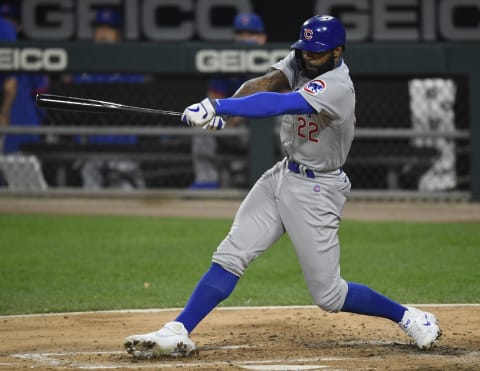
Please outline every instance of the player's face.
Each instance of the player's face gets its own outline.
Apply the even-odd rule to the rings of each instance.
[[[235,32],[235,41],[240,43],[251,44],[261,45],[265,43],[266,41],[266,34],[262,33],[254,33],[247,31],[237,31],[239,32]]]
[[[120,41],[121,37],[120,32],[118,29],[105,25],[100,25],[95,28],[93,37],[96,42],[107,43],[115,43]]]
[[[330,70],[334,67],[335,63],[334,58],[333,51],[319,52],[313,52],[302,50],[302,57],[304,65],[305,70],[309,76],[315,77],[321,74]]]

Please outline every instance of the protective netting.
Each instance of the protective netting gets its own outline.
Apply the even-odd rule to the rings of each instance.
[[[357,132],[348,161],[344,167],[350,178],[354,189],[384,190],[389,189],[435,191],[466,190],[470,188],[468,93],[467,80],[459,76],[353,76],[357,99]],[[145,127],[177,128],[181,126],[178,117],[125,114],[95,114],[60,111],[47,111],[41,125],[46,128],[69,127],[73,130],[70,134],[41,133],[39,141],[23,143],[17,153],[37,157],[48,187],[88,187],[90,181],[101,187],[124,188],[186,188],[193,180],[191,149],[191,136],[173,133],[151,135],[140,131]],[[124,104],[182,112],[186,106],[204,98],[208,75],[183,76],[161,75],[151,76],[143,82],[130,82],[74,84],[57,75],[51,75],[48,93],[106,100]],[[218,144],[216,165],[221,169],[223,187],[247,188],[251,182],[248,171],[248,145],[239,137],[217,137]],[[129,132],[120,136],[104,133],[100,136],[73,132],[80,127],[109,128],[130,128]],[[3,172],[2,187],[8,186],[7,175]],[[281,158],[281,150],[275,147],[275,158]]]

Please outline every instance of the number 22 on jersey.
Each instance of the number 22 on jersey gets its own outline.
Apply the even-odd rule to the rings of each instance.
[[[298,137],[302,138],[311,142],[313,142],[318,143],[318,139],[316,138],[316,134],[319,132],[320,128],[318,124],[317,123],[307,119],[306,117],[302,116],[298,116],[297,119],[298,123],[297,128],[297,133]]]

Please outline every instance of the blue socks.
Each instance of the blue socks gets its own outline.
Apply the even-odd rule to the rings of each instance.
[[[239,277],[227,271],[218,264],[214,262],[210,268],[203,276],[198,283],[184,309],[175,320],[183,323],[189,334],[197,326],[204,317],[214,309],[217,305],[231,294],[237,284]],[[349,282],[347,295],[342,310],[343,312],[347,312],[366,315],[386,318],[398,323],[401,321],[406,308],[390,299],[380,294],[366,286],[357,283]]]
[[[386,318],[398,323],[400,322],[406,309],[405,307],[378,293],[366,286],[357,283],[349,282],[348,285],[348,292],[342,310],[344,312],[348,312]]]
[[[201,279],[194,290],[187,304],[181,313],[175,320],[184,324],[186,330],[190,333],[206,315],[218,305],[222,301],[230,295],[239,279],[239,277],[227,271],[218,264],[214,262]]]

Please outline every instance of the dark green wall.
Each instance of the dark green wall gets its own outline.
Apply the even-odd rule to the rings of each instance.
[[[397,43],[393,44],[371,43],[366,44],[356,43],[348,46],[345,56],[352,74],[359,75],[433,75],[461,75],[467,77],[469,84],[469,110],[471,141],[471,156],[472,198],[480,202],[480,45],[473,43],[456,44],[450,43]],[[111,72],[115,70],[126,72],[145,72],[171,74],[185,74],[200,73],[195,70],[195,55],[199,49],[234,48],[233,44],[195,43],[161,43],[145,42],[113,45],[97,45],[89,43],[59,43],[49,44],[33,43],[1,44],[0,48],[10,47],[63,48],[67,49],[69,62],[67,71]],[[254,177],[266,167],[272,156],[255,156]],[[273,146],[269,141],[260,140],[252,143],[254,154],[272,150]],[[285,49],[288,45],[271,43],[263,49]],[[264,128],[261,128],[259,134],[262,139],[265,135]]]

